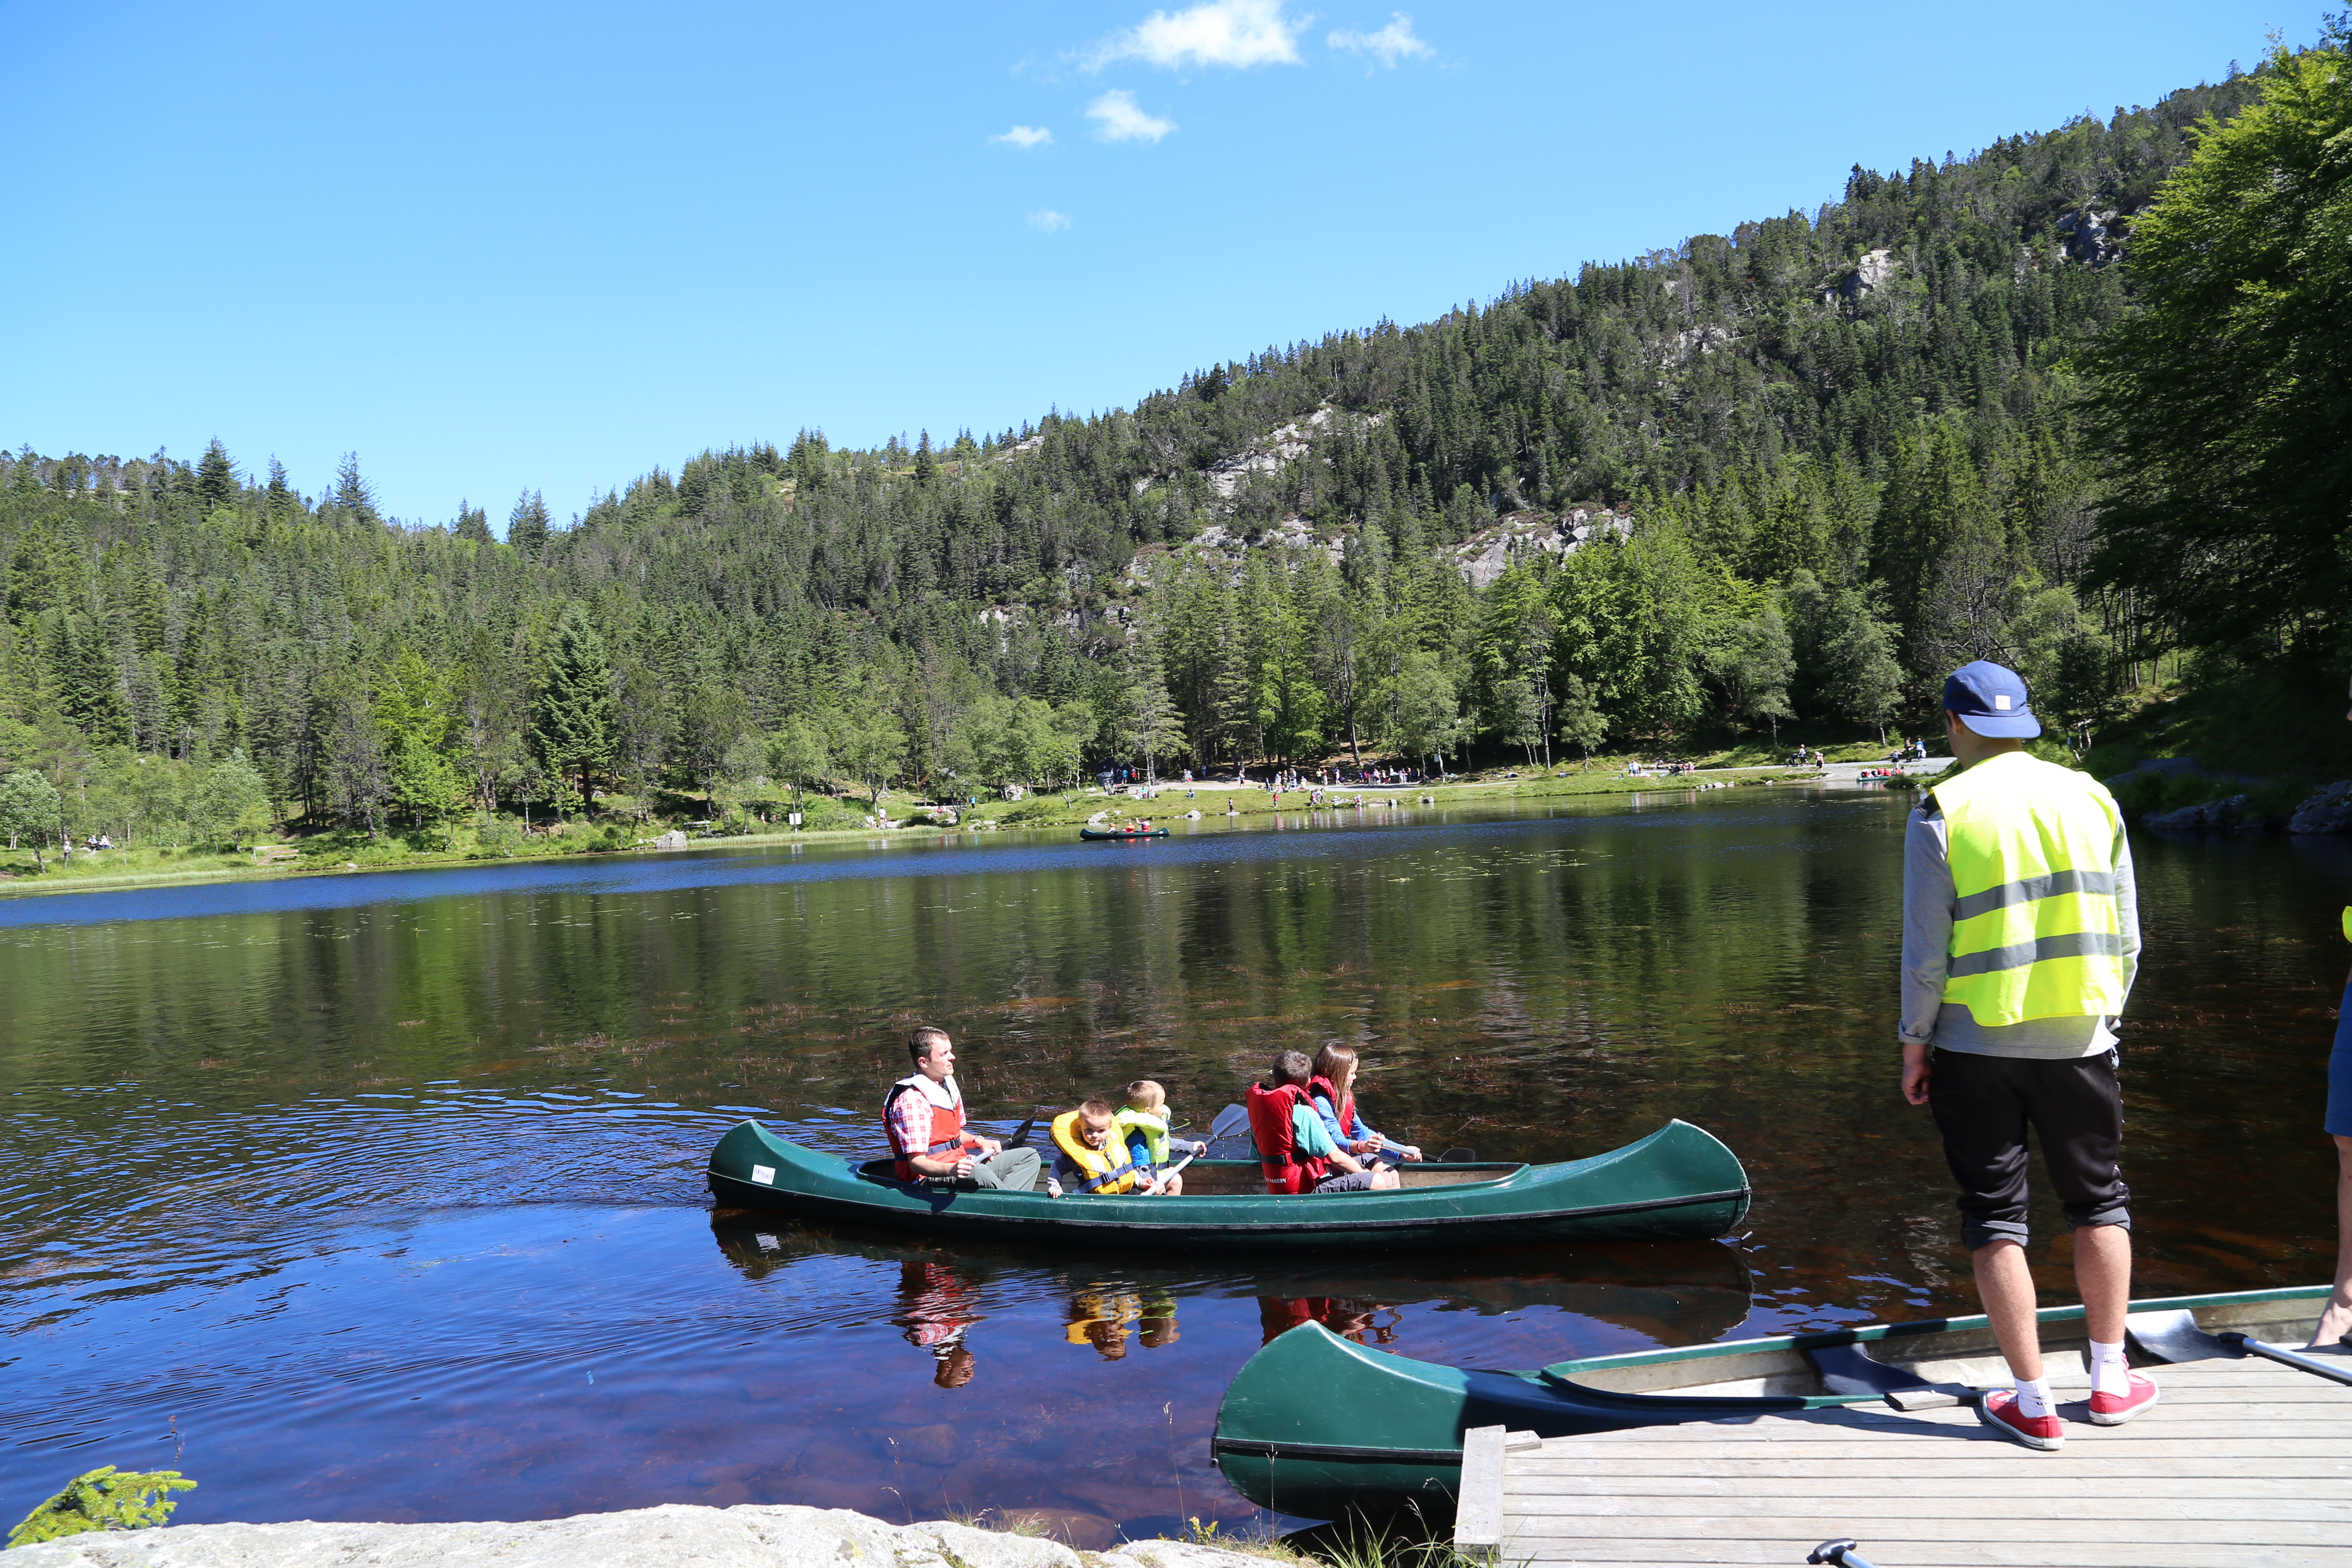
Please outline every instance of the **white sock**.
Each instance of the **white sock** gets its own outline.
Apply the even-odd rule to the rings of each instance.
[[[2089,1344],[2093,1391],[2115,1396],[2124,1396],[2129,1394],[2128,1367],[2123,1344],[2090,1341]]]
[[[2020,1415],[2029,1418],[2045,1417],[2053,1414],[2053,1406],[2046,1378],[2030,1380],[2020,1378],[2016,1380],[2017,1406]]]

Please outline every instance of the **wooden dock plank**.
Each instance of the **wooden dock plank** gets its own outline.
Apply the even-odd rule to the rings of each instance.
[[[2069,1443],[2059,1454],[2035,1453],[2001,1438],[1965,1406],[1902,1414],[1878,1405],[1550,1439],[1536,1449],[1505,1454],[1499,1501],[1503,1563],[1541,1568],[1577,1563],[1798,1563],[1820,1540],[1851,1535],[1879,1568],[2264,1568],[2290,1563],[2352,1568],[2352,1391],[2270,1363],[2221,1360],[2159,1370],[2165,1402],[2126,1426],[2100,1429],[2082,1420],[2081,1387],[2060,1389]]]
[[[1504,1541],[1504,1479],[1507,1436],[1503,1426],[1494,1426],[1465,1431],[1454,1534],[1456,1544],[1465,1548],[1496,1547]]]
[[[1512,1507],[1532,1512],[1571,1508],[1591,1501],[1621,1502],[1627,1506],[1739,1496],[1764,1501],[1764,1490],[1734,1477],[1672,1475],[1572,1479],[1547,1478],[1539,1487],[1523,1487],[1515,1479],[1505,1489]],[[2162,1497],[2186,1504],[2201,1500],[2262,1497],[2283,1500],[2306,1500],[2314,1506],[2352,1506],[2352,1474],[2327,1479],[2163,1477]],[[1918,1507],[1923,1496],[1915,1471],[1888,1472],[1881,1469],[1870,1475],[1828,1479],[1800,1473],[1775,1479],[1769,1491],[1773,1498],[1895,1499]],[[1980,1473],[1971,1477],[1934,1477],[1933,1500],[1980,1501],[2038,1495],[2044,1482]],[[2112,1498],[2151,1502],[2147,1474],[2096,1476],[2077,1471],[2068,1478],[2075,1497],[2084,1500]]]
[[[2333,1568],[2352,1563],[2352,1547],[2189,1545],[2168,1552],[2137,1544],[2103,1548],[2045,1543],[1984,1542],[1964,1549],[1952,1543],[1921,1543],[1925,1550],[1916,1553],[1882,1548],[1873,1556],[1871,1541],[1864,1537],[1861,1550],[1879,1568]],[[1808,1551],[1825,1537],[1791,1535],[1780,1538],[1719,1537],[1706,1541],[1669,1540],[1546,1542],[1544,1551],[1506,1545],[1502,1561],[1510,1565],[1670,1563],[1678,1568],[1714,1563],[1783,1568],[1803,1563]]]
[[[1939,1487],[1931,1492],[1778,1491],[1770,1497],[1740,1495],[1740,1510],[1755,1518],[1806,1518],[1881,1512],[1896,1504],[1910,1520],[1980,1520],[1988,1508],[2008,1500],[2035,1498],[2037,1492],[2021,1489],[1959,1494]],[[2332,1501],[2283,1493],[2263,1493],[2259,1501],[2234,1494],[2185,1499],[2173,1494],[2128,1497],[2117,1489],[2108,1500],[2126,1501],[2134,1521],[2229,1521],[2238,1529],[2251,1511],[2265,1520],[2326,1522],[2352,1532],[2352,1493]],[[1631,1518],[1708,1518],[1723,1512],[1724,1496],[1638,1496],[1512,1498],[1510,1509],[1519,1520]],[[2077,1493],[2078,1502],[2100,1495]]]

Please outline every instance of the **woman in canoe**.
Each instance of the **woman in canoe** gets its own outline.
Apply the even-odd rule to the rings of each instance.
[[[1420,1148],[1395,1142],[1365,1125],[1354,1100],[1351,1089],[1360,1067],[1356,1051],[1338,1040],[1327,1042],[1315,1058],[1309,1089],[1311,1102],[1333,1143],[1368,1165],[1385,1154],[1388,1163],[1399,1160],[1417,1162],[1423,1158]]]
[[[1266,1082],[1251,1086],[1245,1096],[1253,1137],[1269,1194],[1330,1194],[1393,1190],[1402,1184],[1394,1169],[1360,1162],[1332,1140],[1312,1101],[1309,1086],[1314,1068],[1306,1054],[1293,1050],[1280,1053]]]

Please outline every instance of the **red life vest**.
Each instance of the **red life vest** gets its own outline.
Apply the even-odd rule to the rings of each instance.
[[[939,1158],[966,1148],[977,1150],[980,1144],[976,1136],[965,1131],[962,1125],[962,1102],[959,1087],[950,1089],[953,1105],[944,1108],[930,1100],[926,1087],[930,1080],[919,1074],[898,1081],[886,1094],[884,1105],[886,1132],[891,1143],[896,1160],[896,1174],[900,1181],[923,1179],[909,1163],[915,1153]],[[898,1095],[910,1089],[924,1095],[931,1111],[930,1141],[926,1148],[915,1152],[900,1146],[898,1131],[888,1116],[888,1110]]]
[[[1351,1094],[1342,1098],[1330,1079],[1319,1077],[1310,1079],[1309,1090],[1311,1097],[1319,1097],[1331,1106],[1339,1130],[1339,1140],[1343,1148],[1352,1138],[1351,1125],[1355,1118],[1355,1109]]]
[[[1328,1174],[1329,1163],[1320,1156],[1300,1157],[1296,1150],[1296,1131],[1290,1116],[1296,1107],[1309,1103],[1307,1091],[1296,1085],[1271,1087],[1254,1083],[1245,1095],[1246,1107],[1268,1192],[1272,1194],[1296,1194],[1310,1190]]]

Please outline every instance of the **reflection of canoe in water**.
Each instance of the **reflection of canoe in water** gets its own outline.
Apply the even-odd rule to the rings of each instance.
[[[1194,1251],[1162,1258],[1147,1250],[1124,1251],[1114,1258],[1004,1243],[928,1237],[896,1228],[856,1224],[813,1224],[769,1213],[720,1205],[710,1216],[714,1241],[730,1265],[752,1280],[810,1265],[829,1268],[846,1257],[897,1268],[934,1267],[950,1270],[975,1292],[993,1292],[1004,1300],[1064,1298],[1092,1289],[1224,1300],[1369,1300],[1389,1305],[1429,1303],[1483,1317],[1514,1316],[1534,1310],[1566,1312],[1629,1331],[1643,1342],[1705,1341],[1731,1331],[1750,1315],[1752,1280],[1740,1251],[1708,1240],[1593,1243],[1565,1248],[1543,1245],[1384,1254],[1362,1259],[1342,1253],[1293,1258],[1276,1253],[1248,1253],[1216,1260]]]
[[[1081,839],[1089,841],[1136,840],[1169,837],[1169,828],[1157,827],[1145,831],[1108,830],[1081,827],[1080,832]]]
[[[1196,1161],[1185,1171],[1183,1195],[1049,1198],[1045,1193],[943,1190],[894,1179],[891,1163],[823,1154],[783,1141],[749,1120],[726,1133],[710,1158],[709,1184],[721,1204],[781,1211],[820,1221],[877,1223],[939,1235],[1069,1244],[1364,1252],[1410,1247],[1472,1247],[1539,1241],[1656,1239],[1718,1237],[1740,1222],[1750,1202],[1746,1174],[1730,1151],[1703,1130],[1677,1121],[1633,1144],[1588,1159],[1554,1164],[1433,1163],[1400,1167],[1404,1186],[1395,1191],[1318,1196],[1267,1194],[1255,1161]]]
[[[1464,1432],[1490,1426],[1558,1437],[1646,1426],[1741,1417],[1906,1396],[1910,1408],[2011,1383],[1985,1318],[1977,1315],[1580,1359],[1527,1372],[1464,1371],[1361,1348],[1311,1322],[1280,1335],[1250,1360],[1228,1387],[1218,1415],[1212,1458],[1229,1482],[1253,1503],[1307,1518],[1449,1510],[1459,1482]],[[2166,1334],[2165,1316],[2189,1309],[2205,1330],[2299,1343],[2308,1337],[2329,1288],[2322,1286],[2134,1303],[2131,1340],[2141,1362],[2183,1359]],[[2040,1315],[2044,1352],[2071,1353],[2085,1345],[2082,1307],[2045,1308]]]

